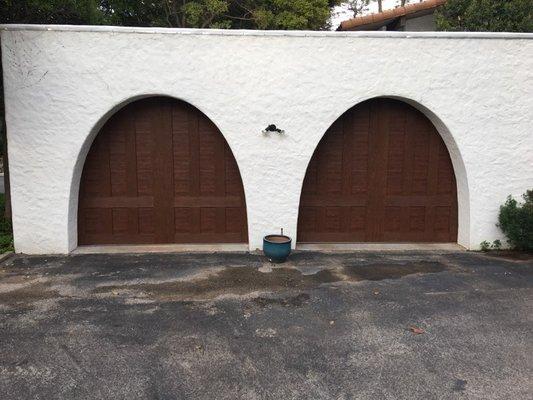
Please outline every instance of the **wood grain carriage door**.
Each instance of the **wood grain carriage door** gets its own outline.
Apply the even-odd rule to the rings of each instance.
[[[167,98],[149,98],[126,106],[111,118],[98,135],[89,151],[81,180],[79,210],[79,244],[186,243],[243,242],[247,240],[245,203],[240,175],[231,151],[218,129],[199,111],[186,103]]]
[[[429,120],[417,110],[403,102],[387,99],[375,99],[363,103],[350,110],[335,122],[325,135],[314,154],[305,177],[301,198],[298,228],[298,241],[305,242],[455,242],[457,238],[457,205],[455,179],[449,154],[439,134]]]
[[[195,108],[185,103],[172,109],[173,165],[174,188],[173,193],[173,207],[174,241],[178,243],[192,242],[199,243],[238,243],[247,241],[247,228],[245,203],[242,182],[236,162],[228,145],[221,133],[212,122]]]

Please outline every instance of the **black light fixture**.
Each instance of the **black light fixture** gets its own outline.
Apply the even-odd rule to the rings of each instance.
[[[280,134],[281,135],[285,133],[285,131],[281,129],[277,128],[275,124],[269,124],[266,129],[263,130],[263,134],[276,133]]]

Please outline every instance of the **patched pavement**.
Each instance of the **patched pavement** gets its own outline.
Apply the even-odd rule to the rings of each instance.
[[[481,254],[433,252],[359,253],[346,254],[295,253],[289,263],[275,266],[256,254],[81,255],[66,257],[13,257],[0,265],[0,398],[5,399],[482,399],[533,399],[533,261],[489,257]]]

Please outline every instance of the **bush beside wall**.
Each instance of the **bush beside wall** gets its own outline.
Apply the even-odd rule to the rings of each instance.
[[[523,195],[524,203],[520,203],[510,195],[503,206],[500,207],[499,220],[498,226],[506,236],[510,245],[514,249],[524,251],[533,251],[533,190],[529,190]]]

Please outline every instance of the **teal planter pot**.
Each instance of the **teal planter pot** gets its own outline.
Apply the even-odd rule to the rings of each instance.
[[[292,240],[290,237],[283,235],[269,235],[264,237],[263,244],[263,251],[265,255],[271,262],[276,263],[282,263],[286,261],[289,256],[291,252],[291,248]]]

